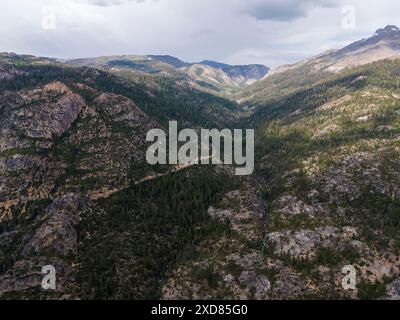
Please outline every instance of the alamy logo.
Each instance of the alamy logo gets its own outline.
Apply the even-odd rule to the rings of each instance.
[[[56,270],[54,266],[50,265],[47,265],[42,267],[42,274],[44,274],[45,275],[42,280],[41,285],[44,290],[56,290]]]
[[[55,30],[56,28],[56,14],[54,8],[50,6],[46,6],[44,7],[43,8],[43,14],[42,21],[41,25],[43,30]]]
[[[342,268],[342,274],[346,275],[342,278],[342,288],[345,290],[356,290],[356,271],[355,267],[351,265],[347,265]]]
[[[342,27],[347,30],[355,30],[357,26],[356,19],[356,9],[355,7],[351,5],[347,5],[342,8],[342,12],[343,16],[342,21]]]
[[[200,135],[193,129],[186,129],[182,130],[178,133],[177,121],[169,121],[168,143],[167,147],[167,135],[165,131],[161,129],[152,129],[147,134],[146,141],[155,143],[148,148],[146,155],[147,162],[151,165],[162,164],[182,165],[209,164],[223,164],[236,165],[235,172],[236,175],[249,175],[253,173],[254,169],[254,129],[249,129],[245,130],[245,138],[243,141],[243,130],[237,129],[232,130],[228,129],[219,130],[215,129],[210,130],[206,129],[200,129]],[[245,149],[245,154],[242,153]],[[223,153],[223,160],[221,157]]]

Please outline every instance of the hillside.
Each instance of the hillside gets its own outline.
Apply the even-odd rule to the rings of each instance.
[[[229,112],[233,117],[236,105],[221,98],[212,96],[166,79],[146,77],[138,78],[118,76],[101,70],[84,67],[72,67],[51,59],[2,53],[0,60],[0,204],[0,295],[3,299],[12,298],[105,298],[109,297],[144,298],[157,296],[157,283],[164,273],[167,261],[174,261],[179,252],[196,240],[193,230],[209,223],[206,214],[206,206],[215,200],[223,187],[223,179],[206,168],[196,175],[196,170],[188,178],[185,173],[173,175],[174,166],[152,167],[145,162],[145,135],[151,128],[162,128],[169,119],[181,120],[179,125],[193,127],[222,126],[229,118],[221,115]],[[110,256],[107,250],[114,252],[115,260],[121,271],[126,263],[134,278],[136,287],[130,285],[114,287],[116,291],[110,293],[111,280],[105,271],[98,273],[94,266],[102,266]],[[59,270],[57,292],[44,293],[40,289],[42,263],[54,265]],[[146,245],[159,241],[169,245],[156,248],[150,255]],[[174,202],[166,206],[166,200],[175,198]],[[135,256],[133,260],[123,260],[127,256]],[[107,261],[107,266],[114,268],[114,264]],[[137,243],[146,239],[141,248]],[[92,244],[93,238],[100,248]],[[165,195],[159,198],[161,189]],[[168,184],[170,193],[165,193]]]
[[[258,107],[246,126],[255,126],[259,128],[256,148],[258,169],[256,174],[258,181],[247,180],[241,188],[226,194],[221,202],[207,211],[219,221],[230,221],[232,232],[216,239],[205,240],[198,248],[198,256],[177,266],[163,288],[163,298],[168,299],[219,299],[223,297],[231,299],[358,299],[398,298],[398,287],[400,271],[400,177],[399,173],[400,163],[400,104],[399,83],[392,80],[400,77],[400,63],[396,61],[381,61],[331,76],[307,89],[274,100],[262,107]],[[353,265],[358,273],[358,291],[346,291],[341,288],[342,268],[346,265]]]

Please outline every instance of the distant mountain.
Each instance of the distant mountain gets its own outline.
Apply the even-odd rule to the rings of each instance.
[[[80,66],[99,67],[117,69],[121,69],[137,71],[152,74],[164,72],[171,73],[175,72],[176,68],[173,64],[179,64],[179,62],[169,59],[165,56],[160,57],[156,59],[149,56],[131,55],[120,55],[116,56],[105,56],[89,58],[85,58],[69,60],[67,64]],[[164,61],[170,61],[168,63]]]
[[[216,69],[220,69],[233,78],[237,78],[242,77],[248,80],[259,80],[263,78],[268,72],[270,68],[263,65],[258,64],[244,65],[234,65],[234,66],[213,61],[205,60],[198,64],[209,66]]]
[[[315,70],[327,70],[333,72],[337,72],[342,70],[345,68],[354,67],[381,60],[386,59],[394,59],[400,57],[400,29],[393,25],[389,25],[384,28],[377,30],[371,37],[357,41],[339,50],[331,50],[311,58],[292,65],[282,66],[270,72],[272,74],[305,65],[312,65]]]
[[[157,61],[161,62],[166,63],[175,67],[176,68],[180,68],[189,65],[189,63],[184,62],[177,58],[169,55],[148,55],[147,57],[148,59]]]
[[[251,84],[263,78],[269,72],[269,68],[263,65],[244,65],[234,66],[218,62],[205,60],[198,63],[187,63],[175,57],[167,55],[148,55],[144,56],[132,55],[125,55],[123,56],[110,56],[70,60],[68,64],[72,64],[81,66],[100,67],[111,69],[116,72],[124,70],[136,71],[151,74],[155,74],[160,73],[170,75],[183,74],[188,76],[188,81],[197,88],[208,91],[222,93],[226,94],[243,87]]]
[[[339,50],[330,50],[313,57],[294,64],[281,66],[270,71],[265,79],[258,81],[254,84],[245,88],[237,95],[237,100],[243,103],[258,104],[263,104],[268,100],[285,94],[289,94],[328,78],[334,73],[339,73],[347,69],[350,69],[385,59],[396,59],[400,58],[400,29],[394,25],[389,25],[384,28],[378,30],[370,37],[353,43]]]
[[[200,81],[204,81],[211,84],[219,83],[219,84],[234,88],[240,88],[251,84],[265,77],[269,71],[269,68],[263,65],[236,65],[234,66],[209,60],[205,60],[196,64],[192,64],[184,69],[191,75],[193,79]],[[218,75],[217,77],[211,76],[211,73]],[[192,72],[194,67],[196,71],[194,75]]]
[[[387,58],[396,58],[400,56],[400,28],[390,25],[382,29],[377,30],[372,37],[358,41],[347,46],[342,49],[337,51],[330,55],[335,62],[335,65],[342,67],[360,65]]]

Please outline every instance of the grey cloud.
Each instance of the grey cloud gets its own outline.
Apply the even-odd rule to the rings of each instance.
[[[339,48],[361,38],[369,36],[377,29],[390,24],[400,24],[398,13],[400,9],[400,0],[324,0],[192,0],[145,0],[142,4],[135,0],[1,0],[0,21],[0,51],[5,51],[63,58],[77,58],[89,56],[120,54],[170,54],[187,61],[214,60],[236,64],[259,63],[271,66],[294,62],[332,48]],[[354,5],[357,15],[357,28],[353,30],[342,29],[342,5]],[[55,29],[44,29],[42,23],[49,11],[54,16],[56,24]]]
[[[337,6],[339,1],[335,0],[266,0],[262,1],[254,1],[249,5],[247,9],[247,13],[259,20],[291,21],[299,18],[307,16],[310,11],[311,10],[316,7],[333,7]]]
[[[145,0],[80,0],[78,1],[88,3],[92,5],[104,7],[115,6],[124,4],[132,2],[141,3],[147,1]]]

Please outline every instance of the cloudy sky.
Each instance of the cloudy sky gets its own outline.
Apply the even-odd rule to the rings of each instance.
[[[0,0],[0,51],[23,53],[63,58],[90,57],[102,55],[121,54],[170,54],[190,62],[207,59],[236,64],[261,63],[271,66],[294,62],[332,48],[339,48],[351,42],[371,35],[376,29],[391,24],[400,25],[400,1],[396,0]]]

